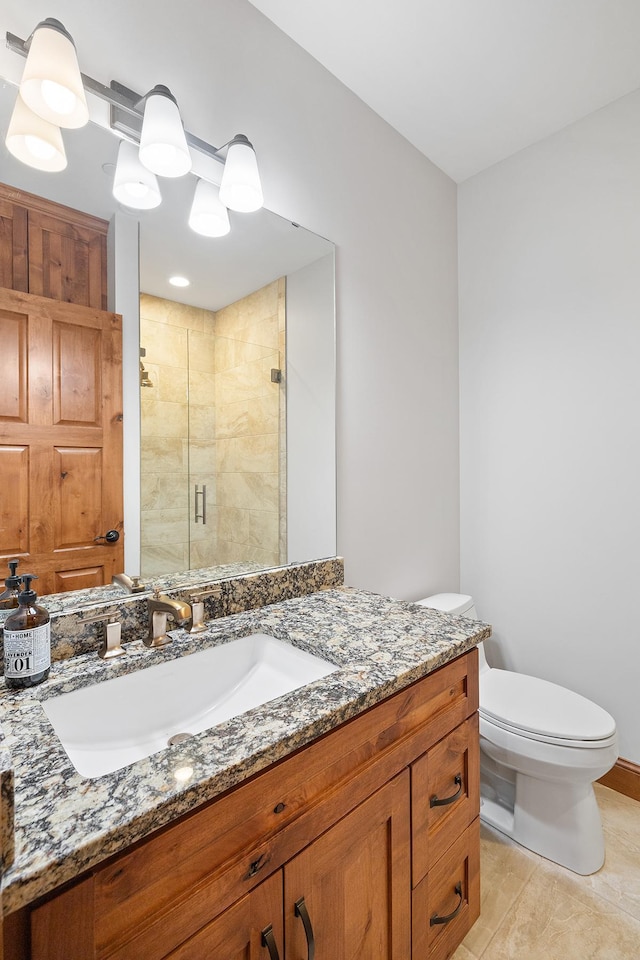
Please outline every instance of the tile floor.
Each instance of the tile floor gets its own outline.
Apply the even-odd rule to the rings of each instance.
[[[587,877],[581,877],[526,850],[483,824],[481,833],[481,916],[454,955],[453,960],[611,960],[640,960],[640,803],[596,783],[595,788],[603,820],[607,859],[599,872]]]

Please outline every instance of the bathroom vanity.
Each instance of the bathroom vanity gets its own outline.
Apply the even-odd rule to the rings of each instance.
[[[203,960],[207,957],[328,960],[355,955],[383,960],[440,960],[451,955],[479,914],[479,794],[477,642],[490,634],[487,626],[339,586],[212,621],[198,638],[176,630],[171,650],[149,651],[136,641],[128,645],[128,657],[106,665],[90,652],[53,665],[51,681],[29,694],[4,695],[1,725],[15,766],[15,857],[3,880],[5,960],[162,960]],[[40,700],[124,672],[223,643],[261,630],[336,664],[332,674],[106,776],[88,779],[77,774],[45,717]]]

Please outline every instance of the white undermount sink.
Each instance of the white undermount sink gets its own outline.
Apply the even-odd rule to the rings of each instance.
[[[335,665],[266,634],[254,634],[213,647],[43,701],[42,706],[75,768],[83,777],[94,778],[112,772],[164,749],[175,735],[198,733],[282,695],[328,675],[338,669]]]

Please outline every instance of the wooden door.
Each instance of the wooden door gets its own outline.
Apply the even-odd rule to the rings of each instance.
[[[114,314],[9,290],[0,290],[0,564],[13,557],[20,558],[19,572],[34,572],[40,579],[35,586],[40,594],[83,588],[109,583],[113,573],[123,570],[122,420],[121,375],[121,318]],[[114,528],[121,536],[115,544],[96,539]]]
[[[183,944],[167,956],[166,960],[204,960],[208,958],[223,958],[227,960],[269,960],[273,957],[283,958],[282,885],[282,871],[279,870]]]
[[[404,771],[334,826],[285,866],[284,891],[286,960],[304,960],[310,955],[308,939],[314,938],[316,960],[407,960],[411,954],[410,931],[411,904],[409,798],[409,773]]]

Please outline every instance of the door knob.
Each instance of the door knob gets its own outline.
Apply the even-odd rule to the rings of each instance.
[[[120,537],[120,532],[114,529],[112,529],[107,531],[105,535],[94,538],[94,542],[104,540],[108,543],[114,543],[118,541]]]

